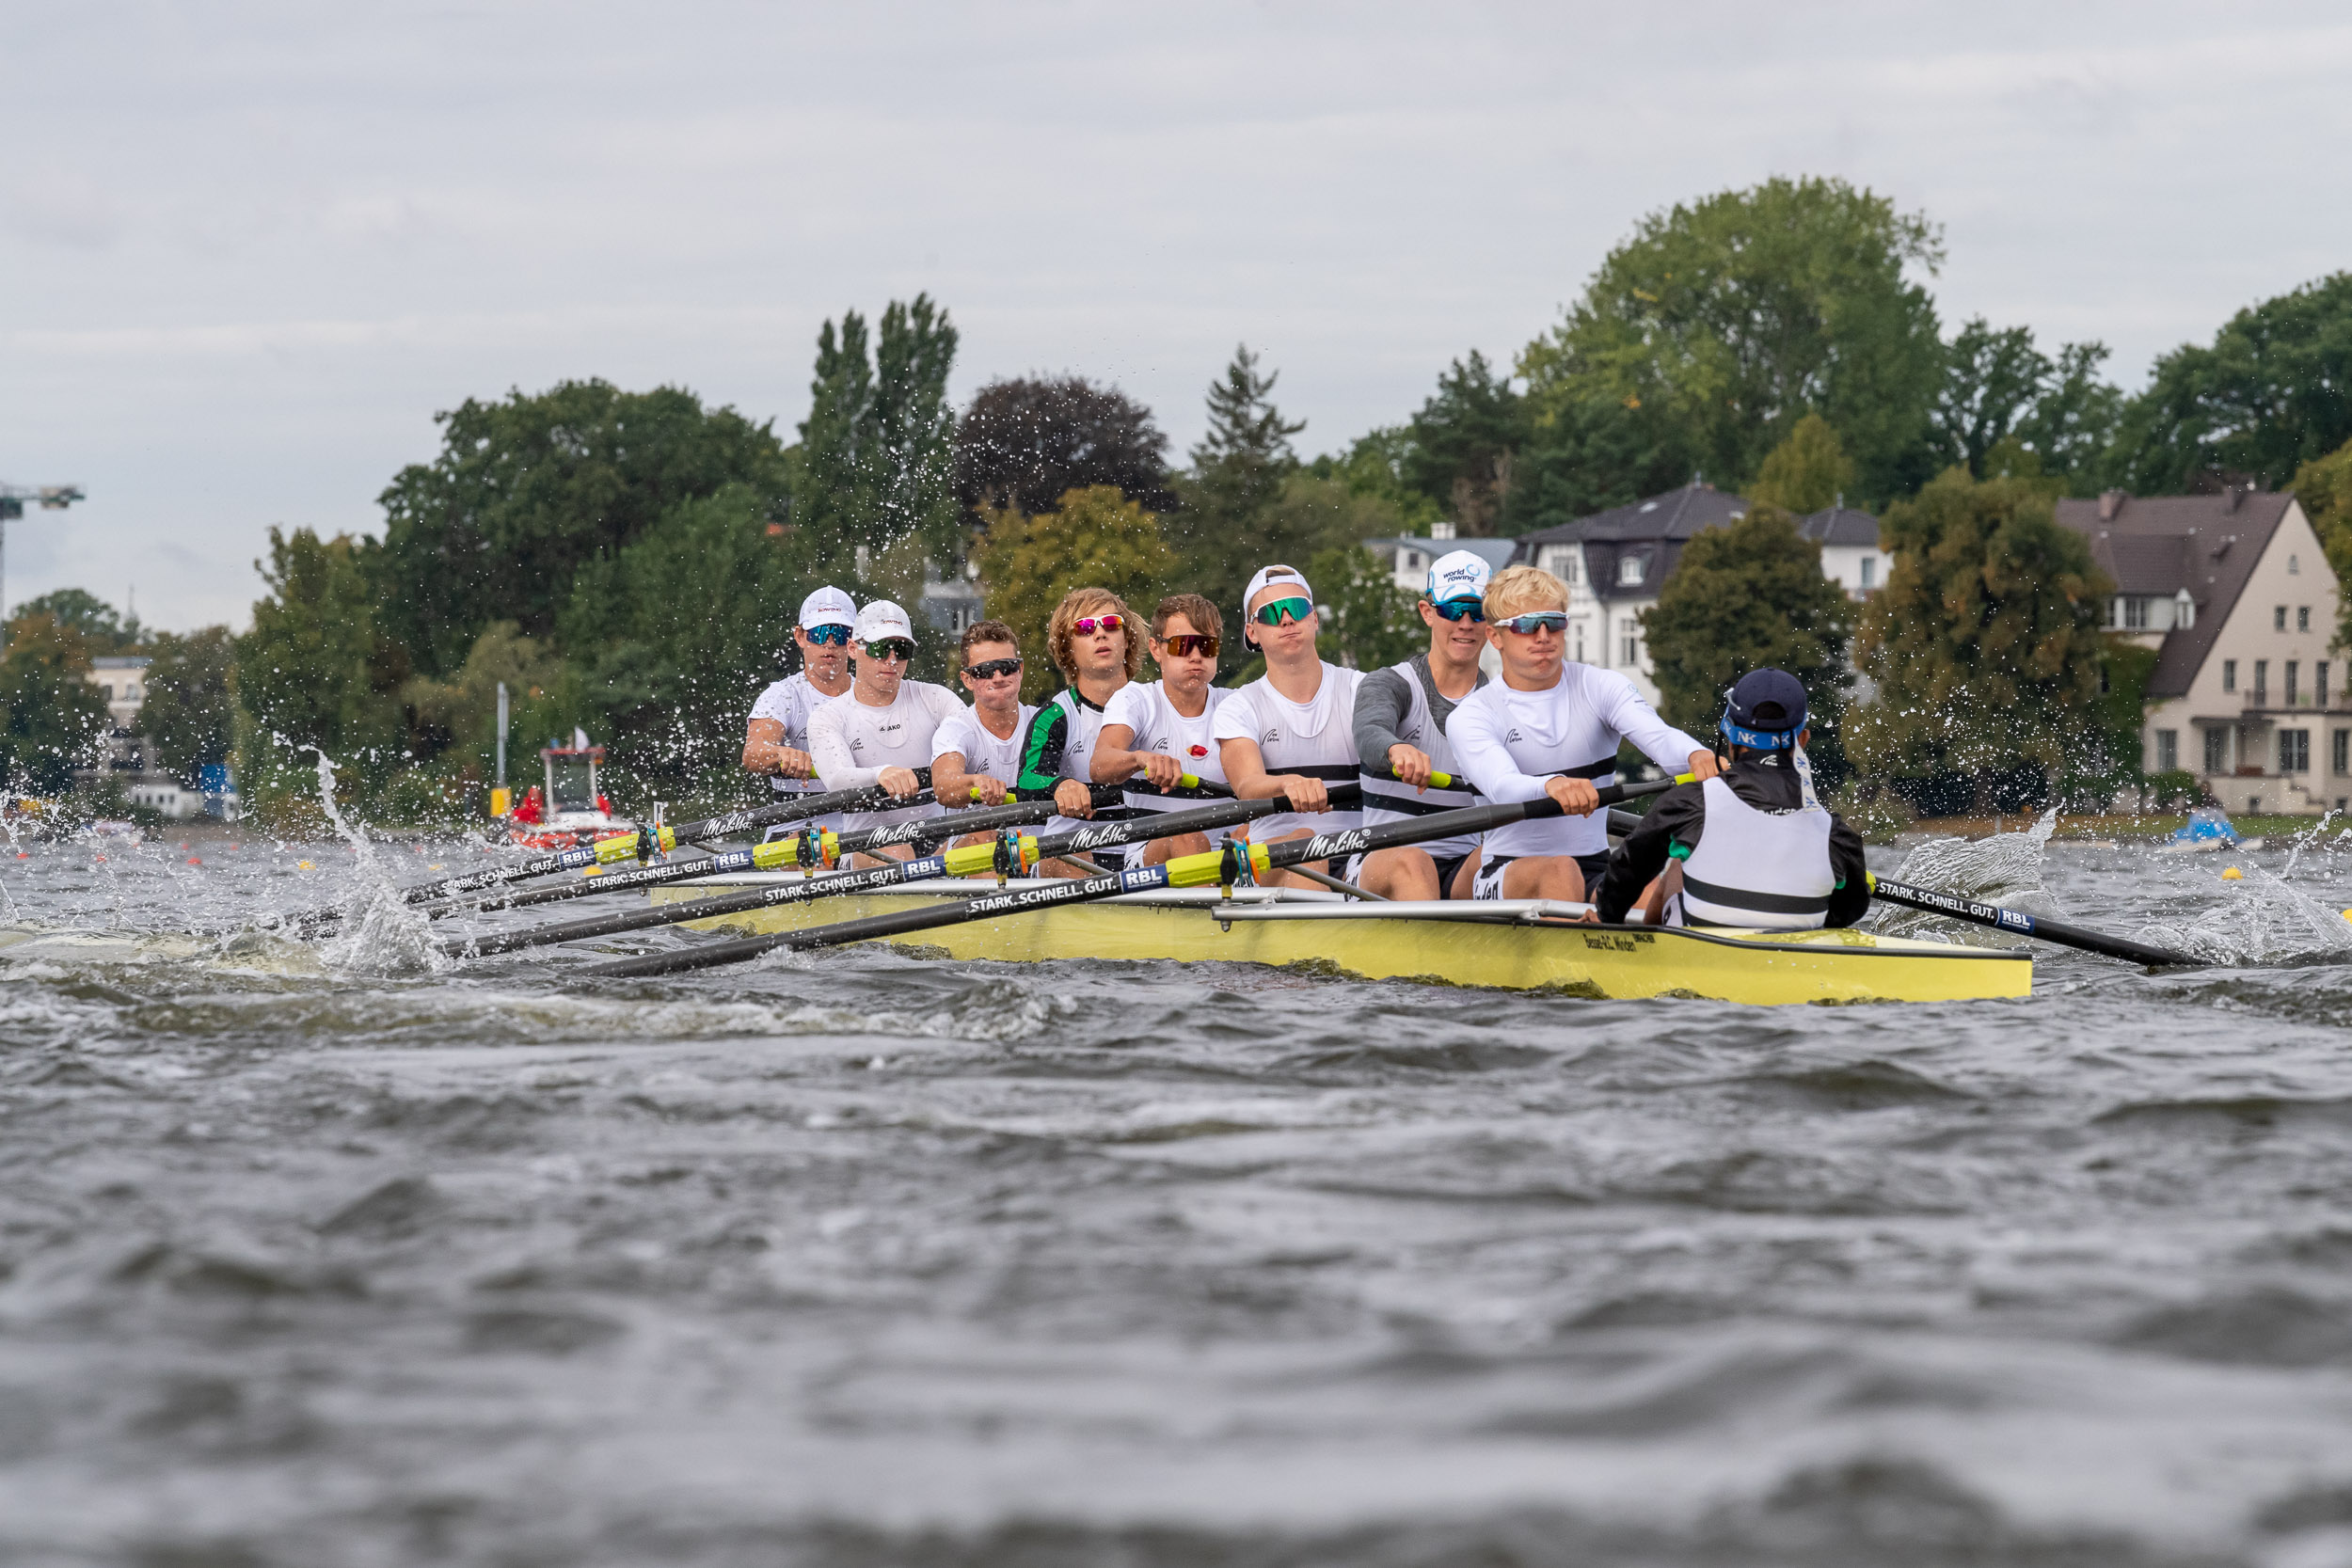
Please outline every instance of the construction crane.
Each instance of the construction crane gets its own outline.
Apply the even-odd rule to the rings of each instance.
[[[8,523],[23,519],[24,503],[30,500],[45,511],[63,511],[74,502],[87,499],[79,484],[64,484],[35,487],[24,487],[0,482],[0,655],[5,655],[7,633],[5,578],[5,547]]]

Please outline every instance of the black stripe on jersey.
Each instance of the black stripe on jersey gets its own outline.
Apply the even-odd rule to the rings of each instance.
[[[1465,796],[1459,800],[1451,801],[1413,795],[1394,796],[1367,789],[1360,798],[1360,803],[1366,810],[1376,809],[1392,811],[1404,816],[1430,816],[1461,809],[1480,803],[1478,797]]]

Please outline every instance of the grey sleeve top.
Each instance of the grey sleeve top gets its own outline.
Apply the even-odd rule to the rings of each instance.
[[[1376,770],[1386,767],[1389,748],[1401,743],[1397,729],[1411,709],[1405,675],[1392,667],[1367,673],[1359,686],[1351,723],[1358,752],[1365,768]]]

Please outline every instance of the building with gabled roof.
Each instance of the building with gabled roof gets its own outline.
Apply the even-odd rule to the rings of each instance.
[[[2116,584],[2106,616],[2110,632],[2157,652],[2141,737],[2145,771],[2188,770],[2227,811],[2318,813],[2352,798],[2352,701],[2347,701],[2346,663],[2329,656],[2338,620],[2339,584],[2309,520],[2292,495],[2233,487],[2217,495],[2139,498],[2121,491],[2057,503],[2057,520],[2087,537],[2096,563]]]

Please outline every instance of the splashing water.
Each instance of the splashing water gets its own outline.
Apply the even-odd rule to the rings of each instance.
[[[2310,896],[2284,879],[2295,867],[2295,855],[2280,875],[2241,863],[2239,879],[2221,882],[2222,901],[2183,920],[2157,919],[2148,921],[2143,937],[2217,963],[2271,965],[2352,956],[2352,925],[2336,910]],[[2180,907],[2194,908],[2185,896]]]
[[[405,902],[376,855],[368,835],[354,829],[342,814],[335,799],[337,777],[333,762],[321,749],[310,748],[316,754],[321,805],[334,830],[354,850],[358,874],[342,906],[339,933],[323,944],[322,954],[328,968],[382,973],[422,970],[435,973],[449,967],[433,940],[429,922],[415,907]]]
[[[1962,895],[2030,913],[2057,917],[2064,914],[2042,879],[2044,850],[2057,827],[2058,812],[2052,806],[2024,832],[1994,834],[1978,841],[1936,836],[1918,846],[1904,861],[1894,879]],[[1883,904],[1877,907],[1874,929],[1889,935],[1934,937],[1985,946],[2010,946],[2023,940],[1921,911]]]

